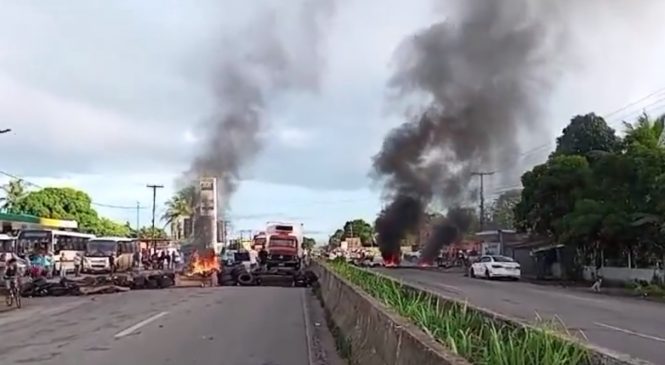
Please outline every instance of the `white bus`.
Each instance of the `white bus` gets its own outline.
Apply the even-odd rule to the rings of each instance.
[[[40,230],[21,230],[17,238],[17,252],[22,254],[39,253],[45,254],[51,251],[54,255],[56,269],[62,268],[68,271],[74,270],[74,258],[77,253],[84,255],[87,241],[96,236],[91,234],[87,234],[76,232],[62,231],[56,230],[42,229]],[[65,261],[60,263],[63,252],[65,257]]]
[[[139,243],[134,239],[122,237],[99,237],[88,240],[84,256],[83,267],[83,272],[106,272],[110,271],[110,264],[109,257],[115,254],[115,261],[116,271],[126,271],[131,270],[133,262],[134,253],[139,251]]]

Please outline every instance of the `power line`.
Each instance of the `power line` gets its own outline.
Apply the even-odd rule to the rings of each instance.
[[[604,115],[604,118],[607,119],[611,116],[623,111],[633,106],[637,105],[650,98],[661,93],[665,92],[665,88],[661,88],[645,96],[638,100],[632,102],[622,107]]]
[[[0,170],[0,174],[11,178],[16,180],[25,182],[27,185],[32,186],[39,189],[43,189],[44,187],[38,184],[13,174]],[[133,210],[138,209],[146,209],[146,207],[142,207],[138,208],[135,206],[125,206],[110,204],[102,203],[98,203],[93,201],[91,204],[92,205],[100,207],[116,209],[129,209]]]

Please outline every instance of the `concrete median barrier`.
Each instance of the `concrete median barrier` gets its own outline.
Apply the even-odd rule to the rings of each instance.
[[[320,295],[324,305],[339,333],[350,348],[351,362],[359,364],[411,364],[415,365],[442,364],[470,364],[467,360],[452,354],[441,344],[429,335],[371,297],[363,291],[323,265],[314,262],[312,269],[318,276]],[[648,362],[592,345],[582,340],[561,336],[569,341],[575,342],[589,351],[591,363],[595,365],[654,365]],[[494,312],[468,303],[464,303],[469,308],[480,313],[497,324],[538,329],[517,319]],[[399,283],[409,290],[440,298],[444,301],[462,303],[456,299],[444,296],[413,284],[406,284],[395,279],[379,273],[374,274]]]
[[[443,346],[418,328],[405,320],[374,299],[357,289],[347,281],[320,265],[314,263],[311,268],[317,274],[321,299],[329,316],[337,330],[338,342],[343,341],[349,349],[343,350],[352,364],[375,365],[471,365],[465,359],[449,353]]]

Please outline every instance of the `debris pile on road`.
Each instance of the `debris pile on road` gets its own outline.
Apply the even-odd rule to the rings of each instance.
[[[270,269],[257,268],[248,271],[245,265],[241,264],[223,267],[218,274],[218,281],[221,286],[290,286],[305,287],[311,284],[312,279],[311,272],[286,268],[275,267]]]
[[[59,281],[50,281],[43,278],[38,278],[23,285],[21,292],[22,296],[27,297],[60,296],[67,296],[102,294],[124,292],[131,290],[168,288],[174,285],[175,274],[167,272],[153,272],[118,274],[111,276],[88,276],[72,279],[64,278]]]

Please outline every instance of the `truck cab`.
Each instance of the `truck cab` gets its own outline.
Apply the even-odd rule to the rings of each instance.
[[[266,249],[268,256],[267,264],[268,268],[277,267],[292,267],[299,270],[303,256],[302,244],[303,240],[303,233],[302,224],[275,222],[269,222],[265,231]]]

